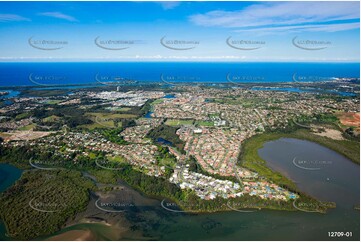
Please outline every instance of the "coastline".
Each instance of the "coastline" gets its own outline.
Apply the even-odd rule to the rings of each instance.
[[[244,149],[248,152],[241,152],[239,159],[240,164],[237,164],[248,168],[252,168],[264,176],[264,170],[254,169],[256,167],[249,166],[249,162],[256,161],[257,166],[260,166],[261,168],[270,170],[270,168],[266,166],[266,162],[257,154],[258,150],[263,147],[264,143],[281,138],[294,138],[311,141],[329,148],[324,143],[315,141],[311,134],[311,132],[303,130],[298,130],[289,133],[275,132],[266,132],[252,137],[246,140],[242,146],[242,150]],[[231,212],[233,209],[224,204],[214,209],[192,209],[187,211],[187,206],[182,206],[183,201],[171,197],[170,200],[175,201],[183,212],[189,213],[206,214],[227,212]],[[292,206],[292,201],[288,201],[291,207],[279,206],[279,207],[271,205],[262,207],[258,206],[248,206],[236,209],[243,210],[249,209],[264,210],[287,211],[299,211],[296,207]],[[285,177],[284,175],[275,171],[271,171],[273,175],[279,175],[279,179],[277,183],[286,184],[299,193],[303,197],[315,201],[319,200],[312,198],[308,195],[298,190],[294,182]],[[64,238],[67,238],[67,236],[74,237],[81,240],[90,240],[92,237],[90,231],[76,230],[74,231],[76,232],[66,233]],[[89,224],[100,224],[109,227],[113,226],[105,221],[101,222],[85,221],[79,221],[63,228],[68,228],[77,225],[86,223]],[[149,197],[156,198],[158,201],[165,197],[149,194],[139,187],[135,187],[124,181],[126,183],[134,189]],[[2,161],[2,163],[6,163],[20,168],[24,168],[25,164],[16,162],[16,163]],[[326,213],[329,208],[334,208],[333,204],[326,204],[325,209],[313,212],[320,213]],[[8,225],[3,221],[6,231],[8,231]],[[53,238],[57,240],[58,236]],[[256,157],[252,157],[255,153]],[[266,177],[270,178],[266,173]],[[341,153],[336,150],[336,152]]]
[[[50,241],[86,241],[95,240],[95,235],[89,230],[71,230],[69,231],[68,231],[58,235],[55,235],[45,240]]]

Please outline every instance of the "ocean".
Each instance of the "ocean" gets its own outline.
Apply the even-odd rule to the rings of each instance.
[[[173,62],[98,62],[52,62],[48,63],[28,62],[20,63],[0,63],[0,87],[18,86],[55,85],[98,84],[98,83],[129,80],[143,82],[204,82],[208,83],[245,82],[266,82],[319,81],[330,80],[341,77],[356,78],[360,78],[360,70],[359,63],[263,63],[259,62],[249,63],[217,63]]]

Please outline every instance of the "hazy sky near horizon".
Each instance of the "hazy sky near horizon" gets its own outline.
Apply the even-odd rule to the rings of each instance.
[[[359,62],[360,50],[360,21],[359,2],[338,2],[0,2],[0,61],[300,61],[316,61]]]

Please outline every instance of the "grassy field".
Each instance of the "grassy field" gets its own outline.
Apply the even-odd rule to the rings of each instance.
[[[195,125],[201,126],[212,127],[214,126],[214,122],[212,121],[197,121],[196,120]]]
[[[95,159],[97,155],[95,153],[91,152],[89,152],[89,158],[94,159]]]
[[[52,116],[49,116],[43,119],[42,121],[45,122],[54,122],[59,120],[61,118],[55,115],[50,115]]]
[[[127,161],[124,157],[120,156],[107,156],[108,160],[112,162],[127,163]]]
[[[159,160],[159,166],[163,166],[174,167],[175,165],[174,160],[171,158],[161,158],[163,159]]]
[[[150,104],[153,105],[159,104],[164,102],[164,100],[162,99],[158,99],[154,101]]]
[[[44,103],[52,105],[57,104],[63,101],[64,100],[49,100]]]
[[[3,139],[11,136],[12,135],[4,132],[0,132],[0,137],[3,138]]]
[[[194,122],[194,120],[186,120],[172,119],[168,119],[165,124],[171,126],[175,126],[188,125],[192,125]]]
[[[15,117],[15,120],[19,120],[30,117],[32,115],[30,113],[26,112],[19,114]]]
[[[120,118],[118,119],[125,118],[134,118],[138,116],[131,114],[126,114],[110,113],[85,113],[86,116],[95,117],[97,117],[99,119],[113,119]]]
[[[98,128],[118,128],[122,126],[121,122],[118,122],[118,126],[115,125],[114,120],[117,119],[128,119],[137,117],[136,115],[130,114],[107,113],[101,113],[94,112],[90,113],[85,113],[85,116],[90,117],[94,123],[90,124],[87,124],[79,125],[80,128],[85,128],[91,130]]]
[[[80,125],[78,127],[87,129],[92,130],[96,129],[97,128],[115,128],[114,122],[111,120],[112,121],[107,121],[90,124]],[[121,125],[121,123],[118,123],[118,127],[122,126]]]
[[[18,130],[23,131],[25,131],[33,129],[36,125],[37,124],[30,124],[25,126],[24,126],[18,129]]]
[[[131,110],[131,108],[125,107],[107,107],[109,108],[105,108],[108,110],[120,112],[126,112]]]

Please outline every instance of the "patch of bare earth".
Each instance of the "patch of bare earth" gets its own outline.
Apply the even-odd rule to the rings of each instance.
[[[314,132],[314,134],[321,136],[330,138],[336,140],[342,140],[345,138],[342,136],[342,132],[338,130],[332,129],[324,128],[324,131],[320,132]]]
[[[14,140],[32,140],[44,137],[49,135],[54,132],[36,131],[29,130],[27,131],[20,131],[10,132],[4,133],[8,136],[4,138],[5,143],[6,142]]]
[[[348,126],[356,127],[359,132],[360,128],[360,113],[349,112],[347,113],[343,113],[339,115],[338,116],[338,117],[340,121],[343,125]]]
[[[90,230],[72,230],[63,233],[59,235],[54,236],[48,239],[48,240],[55,241],[90,241],[95,240],[95,236],[92,234]]]

